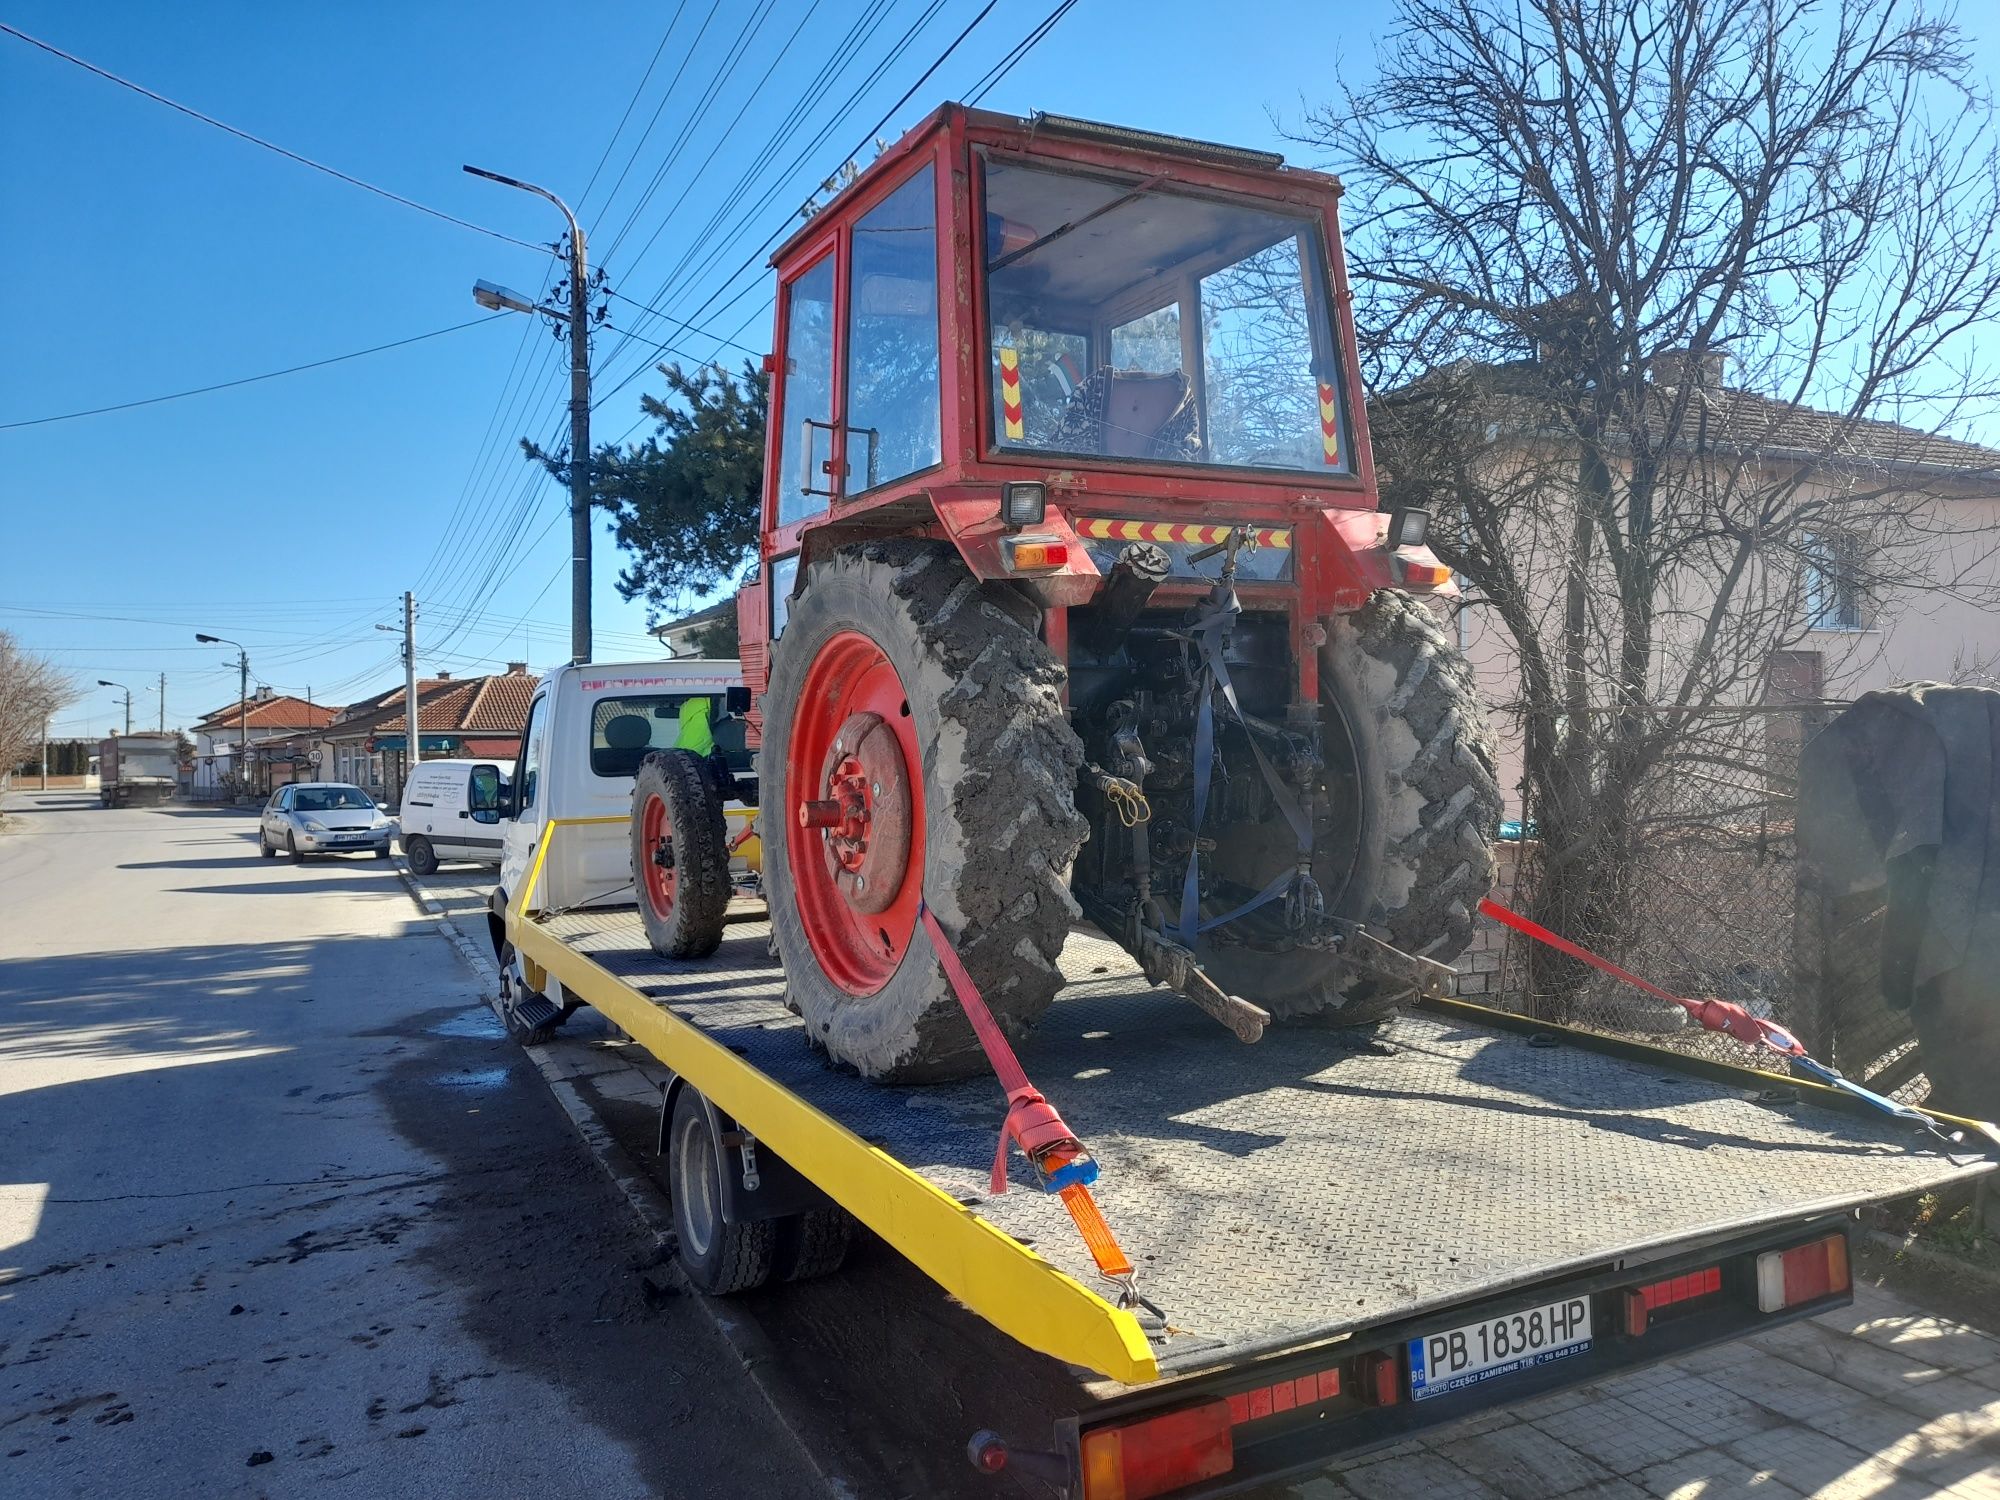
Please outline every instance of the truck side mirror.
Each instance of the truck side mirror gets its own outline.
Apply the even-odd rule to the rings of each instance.
[[[725,689],[725,712],[736,715],[748,714],[752,706],[752,694],[746,685],[733,685]]]
[[[498,767],[489,763],[473,766],[469,774],[468,795],[468,810],[476,821],[490,823],[498,822],[507,812],[504,786]]]

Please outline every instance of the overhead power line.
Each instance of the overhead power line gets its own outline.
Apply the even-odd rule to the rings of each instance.
[[[0,30],[49,54],[206,125],[326,175],[442,221],[540,253],[553,254],[550,246],[526,241],[435,208],[325,164],[204,113],[114,73],[2,21]]]
[[[277,370],[185,390],[110,405],[35,418],[0,423],[0,431],[43,425],[163,403],[261,382],[352,360],[429,340],[508,316],[503,311],[402,339]]]

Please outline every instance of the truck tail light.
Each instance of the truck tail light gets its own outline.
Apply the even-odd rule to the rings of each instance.
[[[1627,1290],[1623,1294],[1623,1324],[1626,1335],[1635,1337],[1646,1333],[1652,1311],[1697,1299],[1721,1291],[1721,1267],[1710,1267]]]
[[[1852,1290],[1846,1234],[1838,1233],[1789,1250],[1765,1252],[1756,1258],[1759,1311],[1770,1313]]]
[[[1235,1466],[1229,1402],[1219,1399],[1207,1403],[1084,1433],[1081,1443],[1084,1500],[1147,1500],[1194,1483],[1228,1474]]]
[[[1380,1351],[1362,1355],[1356,1362],[1357,1393],[1366,1405],[1378,1407],[1396,1405],[1401,1398],[1402,1388],[1400,1363],[1394,1355]]]

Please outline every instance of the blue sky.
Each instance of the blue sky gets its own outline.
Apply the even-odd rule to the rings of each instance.
[[[418,590],[423,669],[475,673],[524,656],[538,669],[567,657],[566,496],[519,457],[516,439],[557,433],[566,389],[561,346],[515,315],[410,347],[242,389],[70,422],[0,431],[0,624],[77,674],[131,684],[138,723],[157,721],[156,674],[167,672],[166,722],[187,722],[233,697],[233,655],[192,641],[196,629],[245,642],[256,681],[337,704],[393,683],[401,590]],[[7,0],[5,20],[112,71],[330,165],[525,241],[555,240],[561,220],[546,203],[461,175],[467,160],[547,185],[577,203],[615,289],[649,302],[848,30],[863,0],[687,0],[623,134],[605,150],[679,3],[588,3],[573,24],[528,3],[274,5]],[[8,288],[0,424],[224,381],[433,331],[477,317],[468,288],[479,277],[534,291],[553,265],[546,256],[418,214],[212,130],[14,40],[0,36],[0,283]],[[1283,150],[1276,125],[1335,95],[1339,74],[1365,82],[1391,2],[1084,1],[984,102],[1003,111],[1042,109]],[[786,178],[766,169],[751,197],[776,190],[769,209],[731,213],[721,245],[697,255],[663,305],[691,314],[978,12],[984,0],[868,0],[888,7],[856,66],[846,69],[779,163],[824,129],[828,139]],[[891,138],[943,99],[963,97],[1055,0],[1002,3],[886,129]],[[615,596],[616,550],[599,532],[596,613],[599,659],[653,655],[642,609]],[[697,321],[760,351],[768,343],[768,271],[754,293]],[[117,692],[93,687],[57,724],[59,734],[96,734],[115,721]],[[599,333],[600,394],[659,356]],[[633,428],[643,377],[607,396],[595,419],[600,441]],[[904,57],[848,106],[863,76],[934,2],[937,8]],[[628,156],[685,55],[686,72],[626,171]],[[671,339],[696,358],[742,356],[701,335]],[[715,104],[695,118],[701,91],[734,62]],[[613,301],[611,324],[632,327],[638,308]],[[1976,37],[1990,77],[1996,38]]]
[[[157,721],[156,674],[165,670],[170,726],[231,700],[233,654],[192,642],[195,629],[244,641],[256,680],[337,703],[393,683],[400,591],[420,590],[419,660],[463,675],[525,655],[538,668],[566,658],[568,602],[565,495],[517,456],[516,437],[554,431],[567,393],[560,344],[512,316],[411,347],[259,385],[111,415],[0,432],[0,624],[77,673],[131,684],[138,723]],[[0,423],[231,380],[476,318],[468,287],[478,277],[535,290],[547,258],[407,210],[224,135],[15,41],[0,36],[0,193],[9,207],[0,274],[9,290]],[[529,242],[555,239],[561,219],[546,203],[462,176],[467,160],[580,196],[675,11],[671,1],[583,6],[584,56],[544,5],[58,4],[11,0],[4,19],[105,68],[332,166]],[[1341,9],[1277,0],[1232,11],[1242,24],[1215,26],[1213,5],[1175,0],[1146,7],[1143,26],[1115,0],[1085,0],[984,102],[1005,111],[1043,108],[1255,145],[1276,144],[1271,118],[1330,94],[1341,58],[1365,66],[1383,0]],[[606,195],[711,2],[689,0],[657,68],[582,212],[616,289],[650,302],[680,257],[675,245],[706,222],[863,7],[778,0],[749,34],[736,75],[690,132],[691,108],[757,10],[747,0],[721,5],[616,197]],[[838,107],[929,0],[896,0],[869,46],[812,117],[840,122],[766,209],[702,261],[667,305],[688,312],[773,229],[978,12],[983,0],[946,0],[906,55],[844,116]],[[884,134],[969,89],[1054,3],[1001,4]],[[598,541],[597,655],[648,654],[643,610],[615,596],[616,550]],[[767,272],[756,291],[715,318],[716,330],[761,351],[768,343]],[[56,730],[97,735],[122,714],[117,691],[91,687]],[[608,399],[594,418],[600,439],[632,425],[642,378]],[[640,362],[600,332],[601,392]],[[687,144],[616,250],[617,232],[683,133]],[[803,18],[797,38],[732,132],[730,117]],[[638,308],[613,301],[611,324],[633,324]],[[701,358],[714,340],[672,339]]]

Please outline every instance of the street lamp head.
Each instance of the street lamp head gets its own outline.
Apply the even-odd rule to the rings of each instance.
[[[479,306],[495,311],[535,312],[537,308],[529,298],[508,288],[480,279],[473,284],[473,298]]]
[[[121,687],[124,685],[107,680],[97,679],[97,685],[104,686]]]
[[[216,643],[222,643],[221,639],[208,634],[197,632],[194,637],[197,642],[213,644]]]

